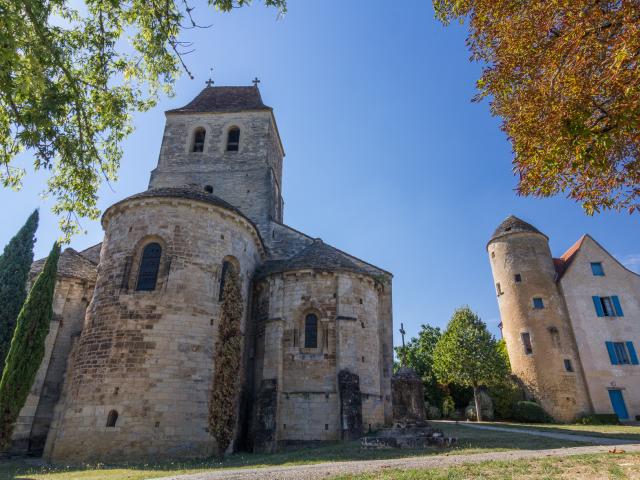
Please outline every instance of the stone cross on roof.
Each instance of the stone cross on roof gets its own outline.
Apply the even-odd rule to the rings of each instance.
[[[406,331],[404,330],[403,323],[401,323],[401,327],[399,331],[401,335],[402,339],[402,366],[406,366],[406,356],[405,345],[405,341],[404,336],[405,338]]]
[[[209,79],[205,82],[207,86],[208,87],[212,87],[214,83],[214,81],[212,79],[212,74],[213,68],[210,68],[210,75]]]
[[[255,87],[258,87],[258,84],[261,82],[257,76],[252,80],[252,81]]]

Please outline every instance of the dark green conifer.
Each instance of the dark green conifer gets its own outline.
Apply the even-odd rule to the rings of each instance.
[[[16,324],[16,320],[27,294],[26,285],[30,268],[33,261],[33,248],[35,240],[35,234],[38,224],[38,210],[35,210],[29,217],[24,225],[5,247],[4,251],[0,258],[0,371],[4,366],[4,362],[10,346]]]
[[[41,272],[36,279],[18,316],[14,335],[7,355],[3,372],[0,382],[0,451],[10,446],[11,436],[20,411],[24,405],[44,355],[45,347],[45,342],[53,312],[52,306],[60,248],[59,244],[55,243],[49,255]]]

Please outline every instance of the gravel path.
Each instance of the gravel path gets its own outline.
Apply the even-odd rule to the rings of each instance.
[[[614,445],[633,444],[637,442],[633,440],[607,437],[590,436],[586,435],[543,431],[534,429],[527,429],[479,425],[469,422],[460,422],[456,425],[484,430],[490,430],[514,433],[519,433],[570,441],[584,442],[589,443],[603,445]]]
[[[462,455],[441,455],[384,460],[335,462],[292,466],[234,469],[230,469],[161,478],[164,480],[307,480],[326,479],[337,475],[354,474],[390,469],[421,469],[446,467],[494,460],[505,461],[556,456],[566,456],[583,454],[605,453],[612,447],[608,446],[591,446],[540,450],[519,450]],[[640,444],[620,446],[627,452],[640,452]]]

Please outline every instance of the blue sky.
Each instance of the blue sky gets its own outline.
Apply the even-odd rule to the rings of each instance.
[[[487,103],[470,103],[481,67],[469,62],[463,25],[442,26],[434,19],[431,1],[393,2],[378,0],[290,0],[288,16],[278,21],[276,11],[256,5],[224,15],[210,12],[201,4],[195,13],[213,28],[186,32],[185,39],[194,40],[196,51],[186,58],[197,79],[183,78],[177,85],[175,98],[163,100],[155,109],[135,117],[136,132],[125,142],[120,181],[101,190],[100,208],[147,188],[148,176],[157,161],[164,124],[163,110],[187,104],[203,87],[213,65],[216,85],[250,85],[250,80],[258,74],[264,102],[273,107],[286,151],[284,181],[285,223],[394,273],[394,318],[397,333],[401,321],[410,335],[415,335],[423,322],[444,327],[456,307],[467,304],[477,311],[496,335],[499,316],[485,245],[495,227],[511,212],[532,223],[550,237],[553,255],[559,255],[584,233],[589,233],[628,266],[640,271],[640,233],[637,216],[614,212],[587,218],[578,205],[562,197],[550,199],[518,198],[514,192],[516,181],[511,169],[511,149],[495,118],[490,117]],[[33,208],[42,208],[35,256],[44,256],[58,235],[57,220],[49,211],[51,204],[39,198],[45,175],[30,175],[20,193],[0,189],[1,246],[17,231]],[[75,238],[71,246],[79,250],[102,240],[100,222],[83,221],[87,234]]]

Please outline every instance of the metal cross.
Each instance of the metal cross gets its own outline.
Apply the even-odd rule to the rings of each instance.
[[[252,81],[255,87],[258,87],[258,84],[262,82],[258,79],[257,75]]]
[[[401,327],[399,331],[401,335],[402,339],[402,365],[406,367],[406,358],[405,341],[404,337],[406,333],[405,329],[404,331],[403,323],[401,323]]]
[[[210,78],[205,82],[208,87],[212,87],[214,83],[213,79],[212,81],[212,76],[213,68],[210,68]]]

